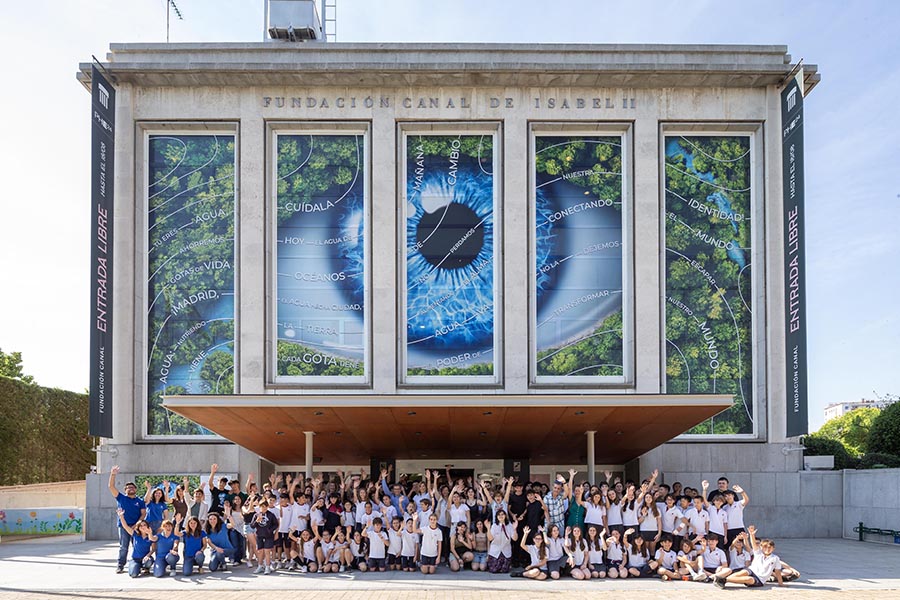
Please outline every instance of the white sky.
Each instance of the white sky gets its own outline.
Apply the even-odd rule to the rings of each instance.
[[[714,1],[488,0],[338,0],[338,41],[649,43],[786,43],[794,58],[818,64],[824,80],[806,102],[806,158],[811,430],[821,425],[825,404],[900,391],[900,238],[895,231],[900,194],[900,114],[896,107],[900,93],[900,2],[758,1],[747,3]],[[71,2],[33,0],[6,4],[0,22],[0,48],[7,61],[7,83],[0,97],[2,121],[0,219],[0,349],[23,352],[25,371],[44,385],[82,391],[88,386],[89,230],[89,94],[74,80],[78,63],[104,57],[109,43],[165,41],[165,0],[98,0]],[[186,20],[172,20],[171,41],[261,41],[263,25],[263,0],[177,0]]]

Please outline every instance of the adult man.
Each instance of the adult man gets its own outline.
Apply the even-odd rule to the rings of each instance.
[[[721,493],[724,497],[728,491],[729,484],[729,480],[724,475],[718,479],[717,484],[717,489],[709,492],[707,496],[707,502],[711,502],[714,496]]]
[[[396,482],[389,488],[387,483],[388,469],[382,469],[380,478],[380,482],[383,492],[390,497],[391,503],[399,515],[406,515],[406,506],[409,502],[409,498],[403,493],[403,488],[399,482]]]
[[[124,510],[123,519],[128,526],[132,527],[146,516],[146,505],[143,499],[136,495],[137,488],[134,482],[127,482],[124,487],[124,494],[118,491],[115,485],[115,478],[119,471],[118,464],[111,469],[108,485],[108,489],[117,502],[117,509]],[[121,521],[117,520],[118,528],[119,550],[116,573],[122,573],[127,562],[128,550],[132,540],[131,536],[122,526]]]
[[[553,484],[552,489],[548,492],[544,498],[544,503],[547,509],[547,531],[554,524],[558,526],[561,532],[565,532],[565,513],[568,507],[568,499],[569,493],[565,481],[558,477]]]

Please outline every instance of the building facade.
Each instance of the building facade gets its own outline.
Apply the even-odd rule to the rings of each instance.
[[[205,473],[214,461],[226,473],[264,477],[274,470],[334,471],[389,464],[406,473],[452,464],[455,470],[544,480],[571,466],[594,475],[610,468],[637,478],[659,467],[665,480],[694,484],[726,474],[756,495],[755,508],[777,528],[794,527],[791,488],[803,461],[787,431],[780,87],[793,68],[783,46],[681,46],[259,43],[255,44],[114,44],[104,65],[116,84],[113,436],[98,451],[98,474],[88,476],[87,535],[108,538],[114,529],[113,504],[104,489],[110,466],[119,464],[124,475]],[[806,65],[806,89],[818,82],[815,66]],[[88,82],[91,65],[81,65],[80,79]]]

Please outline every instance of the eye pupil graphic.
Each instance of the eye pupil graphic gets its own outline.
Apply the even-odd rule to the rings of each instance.
[[[441,209],[423,215],[416,229],[416,239],[420,254],[430,264],[443,269],[455,269],[465,267],[473,262],[483,247],[484,239],[484,232],[478,216],[470,207],[454,202]]]

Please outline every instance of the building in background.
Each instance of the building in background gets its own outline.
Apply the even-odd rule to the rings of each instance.
[[[854,402],[832,403],[826,406],[824,410],[825,421],[841,416],[859,408],[873,408],[881,410],[898,401],[898,397],[889,395],[879,399],[862,399]]]
[[[111,465],[120,464],[123,475],[205,473],[214,461],[226,472],[263,478],[275,470],[326,472],[393,465],[399,474],[452,465],[455,473],[509,475],[544,481],[572,466],[592,479],[608,467],[636,479],[659,467],[665,480],[694,484],[726,474],[755,492],[752,509],[766,515],[772,534],[813,535],[797,524],[796,499],[774,491],[778,482],[797,477],[803,461],[787,428],[781,88],[793,69],[785,46],[429,44],[336,44],[277,42],[216,44],[113,44],[104,64],[116,86],[113,433],[98,453],[98,474],[88,476],[87,536],[112,538],[116,515],[105,484]],[[805,65],[807,91],[820,80],[814,65]],[[83,64],[78,78],[88,84],[91,64]]]

